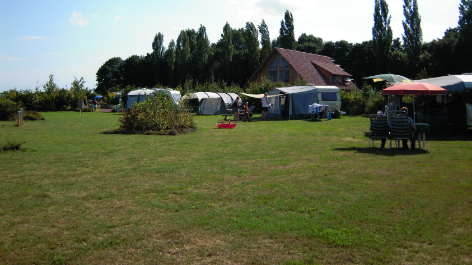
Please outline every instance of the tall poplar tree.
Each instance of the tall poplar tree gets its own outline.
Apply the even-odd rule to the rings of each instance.
[[[160,33],[156,34],[152,43],[152,47],[153,51],[152,55],[154,78],[155,84],[162,83],[162,80],[161,73],[164,67],[164,56],[165,52],[164,41],[164,35],[159,32]]]
[[[459,38],[457,44],[458,52],[461,53],[461,68],[462,72],[472,72],[472,10],[472,0],[461,0],[459,7],[459,12],[460,14],[458,23],[459,27]]]
[[[284,20],[281,20],[281,26],[279,32],[279,39],[278,43],[281,48],[284,48],[294,50],[296,49],[296,42],[294,30],[294,24],[293,17],[292,13],[287,10],[286,10],[284,18]]]
[[[418,11],[418,5],[417,0],[404,0],[403,11],[404,17],[405,15],[405,20],[403,21],[404,35],[402,35],[403,39],[403,46],[406,53],[408,57],[409,63],[414,69],[412,69],[416,75],[418,72],[418,65],[421,53],[423,42],[423,36],[421,26],[421,18]]]
[[[168,82],[170,86],[174,86],[174,75],[176,58],[175,43],[173,39],[172,39],[168,46],[166,53],[166,57],[168,70],[169,76],[168,75],[169,80]]]
[[[230,80],[230,71],[231,63],[233,59],[234,50],[233,39],[233,31],[228,22],[227,21],[225,25],[223,28],[223,32],[221,35],[222,53],[222,63],[225,73],[226,80]]]
[[[261,49],[260,56],[261,60],[263,60],[268,56],[272,49],[271,47],[271,43],[269,33],[268,27],[264,20],[263,19],[261,23],[258,27],[261,38],[261,39],[260,43],[262,48]]]
[[[246,26],[245,29],[244,34],[246,53],[248,57],[248,66],[246,70],[249,75],[253,73],[256,69],[258,67],[259,61],[260,50],[259,45],[258,35],[259,33],[255,25],[251,22],[246,22]]]
[[[190,60],[191,55],[190,50],[190,45],[188,36],[186,31],[182,30],[179,35],[177,39],[176,50],[176,60],[177,82],[182,85],[185,81],[187,73],[188,68],[188,64]]]
[[[374,25],[372,29],[373,43],[373,48],[374,54],[377,64],[377,70],[379,73],[384,72],[388,72],[388,59],[391,51],[391,47],[393,38],[392,30],[390,26],[391,16],[389,15],[389,11],[388,6],[385,0],[375,0],[374,19]]]
[[[205,69],[208,61],[210,46],[210,42],[207,35],[206,30],[206,28],[202,25],[200,25],[200,27],[197,33],[196,42],[196,49],[194,58],[198,74],[198,81],[203,82],[205,78]]]

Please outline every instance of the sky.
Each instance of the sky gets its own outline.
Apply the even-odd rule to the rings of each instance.
[[[138,0],[132,1],[112,0],[83,0],[79,1],[63,0],[0,0],[0,92],[12,89],[23,90],[41,88],[49,79],[49,75],[54,75],[54,81],[61,88],[68,88],[74,79],[84,78],[86,87],[93,90],[96,86],[96,71],[111,57],[120,57],[124,60],[133,55],[145,55],[152,52],[152,41],[157,33],[163,33],[166,47],[172,39],[176,40],[181,30],[190,29],[198,30],[201,25],[205,26],[211,43],[216,43],[221,37],[222,29],[227,21],[232,28],[243,28],[248,21],[258,26],[263,18],[268,26],[271,40],[279,36],[280,23],[287,9],[293,14],[296,39],[303,33],[311,34],[326,41],[334,41],[345,40],[351,43],[358,43],[372,39],[374,0],[220,0]],[[423,40],[427,42],[443,37],[445,31],[458,25],[460,0],[418,0],[419,12],[422,20]],[[387,0],[394,38],[400,37],[403,33],[403,0]]]

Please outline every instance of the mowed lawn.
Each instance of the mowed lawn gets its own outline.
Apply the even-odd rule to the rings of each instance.
[[[361,117],[344,117],[330,121],[282,120],[239,122],[235,129],[216,129],[215,123],[222,120],[221,116],[194,117],[198,131],[175,136],[104,134],[118,127],[118,114],[106,113],[46,112],[44,121],[27,122],[21,127],[14,127],[12,122],[0,122],[0,144],[10,141],[23,143],[23,151],[0,152],[0,264],[389,264],[472,264],[472,138],[465,136],[427,137],[426,149],[413,152],[383,149],[368,147],[369,119]]]

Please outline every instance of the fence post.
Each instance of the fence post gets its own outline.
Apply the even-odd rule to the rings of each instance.
[[[23,125],[23,110],[21,107],[19,111],[17,111],[17,126],[19,126]]]

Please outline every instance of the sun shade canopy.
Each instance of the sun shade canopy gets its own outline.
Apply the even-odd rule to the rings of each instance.
[[[412,82],[410,83],[400,83],[392,86],[383,90],[382,93],[384,95],[444,95],[448,92],[446,90],[438,86],[432,84],[426,83],[422,83]]]

